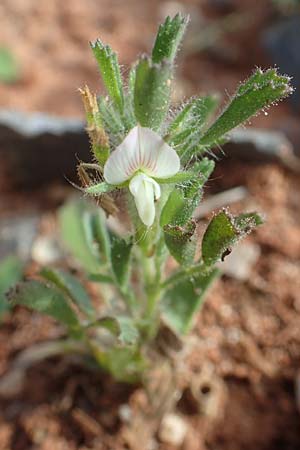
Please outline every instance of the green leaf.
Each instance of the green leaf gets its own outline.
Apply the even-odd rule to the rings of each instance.
[[[88,279],[91,281],[101,283],[113,283],[113,278],[110,276],[105,274],[97,273],[91,273],[93,274],[89,274]]]
[[[126,133],[126,128],[120,115],[113,107],[107,98],[100,96],[98,99],[98,103],[101,117],[105,126],[105,130],[109,134],[111,145],[112,143],[113,148],[123,141]]]
[[[214,168],[214,162],[204,157],[202,160],[194,164],[190,172],[194,172],[194,177],[178,186],[171,192],[167,201],[162,210],[160,218],[160,223],[161,227],[168,225],[177,226],[181,226],[186,224],[191,219],[192,215],[200,200],[202,195],[202,190],[203,186],[207,180]]]
[[[39,281],[32,280],[20,283],[12,290],[9,292],[8,296],[9,302],[13,305],[22,305],[50,316],[67,326],[72,331],[77,333],[80,329],[80,324],[76,315],[69,305],[64,295],[56,289]]]
[[[223,210],[215,215],[208,226],[203,237],[202,244],[202,257],[206,265],[210,266],[222,258],[223,254],[228,250],[239,240],[255,228],[263,223],[263,219],[257,212],[245,213],[235,217],[229,214],[226,210]]]
[[[152,52],[152,61],[155,63],[159,63],[163,61],[163,60],[167,60],[173,63],[179,46],[184,34],[189,18],[181,15],[182,14],[178,14],[173,18],[167,17],[164,23],[160,25]]]
[[[169,127],[167,134],[167,138],[171,145],[178,145],[186,142],[187,138],[196,133],[200,137],[200,133],[207,124],[207,122],[210,117],[215,111],[219,103],[219,96],[215,95],[209,95],[203,97],[191,99],[187,104],[177,115]]]
[[[91,221],[92,232],[94,241],[98,246],[98,252],[101,260],[105,263],[110,263],[110,246],[111,246],[109,233],[107,227],[105,214],[99,207],[92,216]]]
[[[127,284],[129,276],[129,266],[132,246],[133,246],[132,240],[127,241],[124,239],[116,237],[112,237],[111,255],[111,259],[112,269],[116,279],[117,283],[122,287],[123,287]]]
[[[99,196],[103,194],[111,191],[115,189],[115,187],[105,182],[101,182],[84,188],[85,193],[95,196]]]
[[[229,214],[226,210],[222,210],[222,211],[215,215],[209,224],[207,228],[203,237],[202,244],[202,257],[206,265],[210,266],[219,260],[220,260],[224,252],[228,249],[238,240],[239,236],[239,232],[234,223],[234,219]]]
[[[122,382],[133,383],[141,381],[141,376],[146,367],[146,363],[140,351],[133,346],[127,347],[116,347],[105,352],[100,352],[95,349],[95,356],[99,364],[113,376],[115,380]]]
[[[201,138],[199,142],[202,146],[211,147],[229,131],[246,121],[260,110],[269,106],[281,99],[289,95],[293,90],[289,84],[290,80],[288,76],[282,76],[277,73],[276,69],[270,69],[263,71],[258,68],[249,79],[239,87],[232,100],[220,116]]]
[[[0,48],[0,82],[8,83],[12,83],[17,81],[19,77],[20,73],[19,72],[19,68],[14,56],[9,49],[5,48],[1,47],[3,48]]]
[[[60,209],[58,215],[60,228],[62,239],[68,249],[87,271],[92,272],[96,272],[99,268],[100,263],[95,254],[95,249],[92,240],[92,234],[93,234],[90,221],[91,212],[91,206],[82,200],[77,200],[69,202]]]
[[[209,178],[214,170],[215,166],[215,162],[211,159],[204,157],[193,165],[192,168],[194,172],[199,174],[202,179],[202,187],[206,183]]]
[[[99,67],[103,80],[105,86],[114,104],[119,111],[119,112],[123,112],[124,107],[124,103],[123,88],[121,74],[116,53],[112,51],[109,45],[105,45],[98,39],[90,44]]]
[[[111,316],[105,316],[100,318],[96,321],[89,325],[89,327],[99,327],[104,328],[112,334],[118,338],[118,340],[122,345],[129,346],[136,344],[139,338],[139,334],[137,329],[133,322],[132,318],[124,316],[113,317]]]
[[[216,109],[219,102],[219,97],[215,95],[209,95],[207,96],[193,99],[180,111],[171,124],[167,132],[166,139],[171,146],[175,148],[181,158],[182,163],[184,164],[188,162],[194,154],[199,142],[203,129],[207,127],[209,119]]]
[[[201,187],[198,185],[196,180],[193,185],[198,187],[196,187],[195,191],[195,195],[185,195],[185,192],[181,189],[177,188],[172,191],[162,211],[160,218],[160,224],[162,228],[168,225],[175,226],[182,226],[186,224],[191,218],[194,210],[198,204],[201,198],[202,192]]]
[[[49,281],[54,284],[57,288],[61,289],[64,293],[70,297],[70,298],[87,317],[92,318],[95,316],[95,311],[92,305],[91,300],[89,296],[84,288],[77,278],[61,269],[46,268],[41,269],[40,275],[47,281]]]
[[[196,221],[190,220],[183,226],[178,226],[166,225],[164,228],[164,232],[165,242],[169,250],[170,254],[174,257],[176,261],[183,265],[191,264],[194,259],[196,248],[196,242],[194,234],[196,227]]]
[[[193,323],[193,319],[203,303],[204,297],[209,287],[219,274],[219,270],[215,269],[209,272],[204,271],[189,277],[189,279],[185,279],[171,286],[171,288],[166,291],[163,301],[163,316],[168,325],[177,333],[184,334],[191,330]]]
[[[125,113],[123,117],[123,121],[127,132],[129,131],[137,125],[137,121],[134,112],[134,94],[136,74],[136,64],[134,64],[130,69],[128,76],[128,82],[127,91],[125,97]]]
[[[0,319],[3,314],[9,310],[9,304],[6,299],[5,294],[11,287],[22,279],[23,271],[23,263],[17,258],[13,256],[9,256],[2,261],[0,265]]]
[[[243,213],[234,218],[234,221],[236,226],[240,231],[247,232],[251,231],[254,228],[264,223],[264,219],[259,213],[255,212],[250,212],[248,213]]]
[[[170,194],[167,201],[162,210],[160,218],[160,226],[163,227],[172,224],[172,225],[176,224],[177,218],[184,208],[185,202],[184,196],[182,192],[178,189],[174,189]]]
[[[170,103],[170,93],[172,72],[170,64],[168,62],[164,61],[159,64],[153,64],[149,58],[143,57],[138,63],[136,70],[136,75],[134,97],[134,106],[136,119],[142,126],[151,128],[157,130],[164,120],[168,112]]]
[[[139,334],[137,329],[133,321],[130,317],[126,317],[124,316],[122,317],[117,317],[117,320],[119,324],[120,330],[119,336],[118,337],[121,343],[125,345],[133,345],[137,343],[139,338]]]

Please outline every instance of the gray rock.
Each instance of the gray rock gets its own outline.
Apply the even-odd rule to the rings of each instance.
[[[33,242],[36,236],[39,222],[39,217],[36,215],[26,215],[11,218],[7,218],[0,220],[0,260],[9,255],[14,254],[23,261],[29,260],[31,256],[31,250]]]
[[[84,129],[84,124],[81,120],[70,118],[61,118],[39,113],[28,113],[5,110],[0,111],[0,155],[3,166],[2,170],[9,188],[19,188],[30,189],[41,186],[55,180],[62,180],[64,176],[71,179],[75,177],[76,167],[76,158],[90,160],[90,155],[88,139]]]

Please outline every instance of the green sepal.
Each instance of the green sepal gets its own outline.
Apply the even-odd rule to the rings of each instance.
[[[165,119],[169,109],[170,103],[170,94],[172,73],[172,69],[169,63],[164,61],[159,64],[152,64],[151,60],[147,57],[141,58],[136,67],[136,74],[134,94],[134,104],[135,116],[137,120],[142,126],[151,128],[157,130]]]
[[[172,64],[174,60],[185,31],[187,25],[189,20],[188,16],[182,16],[181,14],[177,14],[174,18],[167,17],[164,23],[160,25],[152,52],[152,61],[155,63],[159,63],[164,60],[169,60]]]
[[[94,184],[85,188],[84,187],[84,192],[87,194],[94,196],[99,196],[105,193],[106,193],[110,192],[116,188],[116,187],[105,182],[99,182],[101,183]]]
[[[109,45],[105,45],[98,39],[90,44],[99,67],[102,77],[105,86],[113,103],[118,110],[122,113],[124,108],[124,98],[122,81],[120,69],[117,56],[115,52],[111,49]]]
[[[175,184],[184,182],[189,180],[195,177],[195,172],[193,171],[186,171],[184,172],[179,172],[173,176],[168,178],[158,178],[154,177],[152,178],[160,184]]]
[[[91,299],[85,289],[76,277],[65,271],[61,269],[57,269],[46,267],[40,271],[40,276],[46,280],[51,282],[59,289],[63,291],[81,311],[83,313],[89,318],[93,318],[95,315],[95,311],[92,305]]]

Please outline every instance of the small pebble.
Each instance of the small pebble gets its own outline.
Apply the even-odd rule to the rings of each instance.
[[[58,261],[62,257],[61,252],[59,248],[55,239],[51,237],[45,236],[39,236],[35,241],[33,245],[32,252],[32,259],[39,264],[43,265],[50,264]]]
[[[129,405],[127,404],[121,404],[119,408],[119,416],[123,423],[128,423],[131,421],[132,417],[132,411]]]
[[[169,413],[164,416],[160,426],[158,435],[160,440],[165,443],[180,447],[182,445],[186,435],[187,431],[187,425],[185,421],[178,415],[173,413]]]

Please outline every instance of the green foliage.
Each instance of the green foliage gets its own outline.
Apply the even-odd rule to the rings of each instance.
[[[86,204],[82,201],[70,201],[59,210],[59,222],[62,240],[68,249],[80,262],[85,269],[91,272],[95,272],[99,266],[96,256],[87,232],[87,225],[89,221],[89,213]]]
[[[46,268],[46,267],[41,270],[40,274],[45,280],[50,282],[58,288],[71,299],[71,300],[87,317],[91,319],[95,317],[95,311],[92,305],[91,300],[85,289],[76,277],[65,271],[61,269]]]
[[[173,18],[167,18],[158,31],[151,56],[143,56],[130,68],[127,87],[123,83],[117,57],[110,47],[97,40],[91,45],[109,96],[95,97],[87,87],[81,90],[87,116],[87,130],[91,143],[91,149],[98,163],[81,163],[78,167],[84,193],[96,198],[98,204],[81,200],[70,202],[59,211],[59,220],[63,242],[85,272],[80,274],[81,284],[75,276],[61,269],[44,268],[39,274],[47,283],[35,280],[19,284],[9,294],[10,303],[26,306],[49,315],[63,323],[72,337],[83,339],[85,352],[100,366],[111,373],[117,380],[134,382],[142,379],[142,374],[149,366],[149,359],[157,350],[155,337],[159,332],[162,318],[176,333],[185,334],[190,330],[208,289],[220,272],[213,265],[230,253],[232,246],[264,221],[255,211],[233,216],[225,209],[217,213],[210,222],[203,236],[201,258],[196,251],[197,237],[194,213],[202,197],[204,186],[214,169],[214,161],[202,156],[204,152],[224,141],[228,132],[257,113],[290,93],[289,79],[270,69],[264,72],[258,69],[247,81],[239,86],[235,95],[221,115],[213,123],[212,118],[219,103],[218,95],[208,95],[190,99],[171,121],[169,112],[174,63],[188,20],[179,14]],[[173,171],[157,171],[162,178],[153,178],[152,182],[144,176],[142,189],[155,217],[150,227],[140,214],[142,197],[130,195],[129,184],[138,169],[151,178],[150,162],[152,162],[151,145],[146,146],[138,133],[140,154],[134,154],[124,183],[114,187],[102,180],[106,161],[131,129],[138,124],[164,134],[163,139],[173,148],[174,176],[163,178]],[[113,216],[118,211],[111,193],[113,189],[128,196],[126,204],[132,227],[125,232],[115,234],[111,231],[119,219],[125,219],[121,215],[107,223],[103,207],[108,215]],[[18,280],[18,271],[8,265],[4,271],[4,283],[0,280],[0,296],[10,283],[12,272]],[[84,283],[93,282],[93,295],[99,289],[99,305],[94,297],[94,308]],[[168,256],[174,257],[179,266],[170,273],[165,269]],[[118,161],[118,169],[125,171],[124,164],[127,155],[123,153]],[[90,171],[97,174],[99,180],[90,177]],[[142,161],[138,168],[135,163],[138,158]],[[178,162],[174,149],[180,158],[180,171]]]
[[[189,180],[178,185],[175,188],[170,194],[161,213],[160,220],[160,224],[164,231],[165,242],[170,253],[179,263],[184,265],[193,263],[196,249],[196,240],[194,234],[196,228],[196,224],[192,219],[192,215],[200,200],[202,195],[202,189],[204,184],[207,180],[214,168],[214,162],[205,158],[193,167],[194,177]]]
[[[170,327],[180,334],[186,334],[192,327],[195,316],[203,302],[204,296],[210,286],[219,274],[218,269],[214,269],[208,272],[204,270],[182,279],[176,283],[173,284],[166,292],[163,301],[163,316]]]
[[[99,319],[94,323],[90,325],[104,328],[112,334],[118,338],[118,340],[121,344],[130,346],[136,344],[138,340],[139,336],[138,330],[134,324],[133,320],[129,317],[122,316],[114,317],[110,316],[106,316]]]
[[[191,180],[191,179],[195,178],[195,171],[187,171],[185,172],[179,172],[173,176],[168,178],[160,178],[152,177],[160,184],[175,184],[180,183]]]
[[[165,242],[168,248],[170,253],[180,264],[184,265],[191,264],[194,258],[196,247],[196,241],[194,237],[194,233],[196,228],[196,224],[194,220],[190,220],[183,226],[165,225],[164,230]]]
[[[5,296],[6,293],[9,289],[11,287],[22,279],[23,269],[23,263],[17,258],[13,256],[9,256],[2,261],[0,265],[0,319],[3,314],[9,310],[9,305]]]
[[[99,196],[103,194],[103,193],[107,193],[113,190],[115,188],[112,186],[105,182],[99,182],[101,183],[94,184],[90,186],[89,186],[84,189],[85,193],[94,196]]]
[[[178,185],[175,188],[170,194],[168,199],[161,213],[160,222],[161,227],[165,227],[166,225],[179,226],[185,225],[192,216],[194,210],[198,204],[202,195],[202,190],[203,186],[214,169],[214,161],[204,158],[200,162],[194,165],[193,169],[194,177],[189,180]]]
[[[234,224],[233,218],[224,210],[213,217],[207,228],[203,237],[202,244],[202,257],[204,261],[207,265],[211,265],[218,261],[222,257],[223,253],[227,250],[237,241],[239,234]]]
[[[278,74],[276,69],[269,69],[265,71],[257,69],[249,79],[245,83],[241,84],[233,98],[222,114],[213,124],[200,139],[199,144],[206,147],[211,147],[217,144],[219,139],[232,129],[248,120],[252,116],[256,114],[260,110],[268,107],[291,93],[292,89],[289,84],[290,78],[286,76],[282,76]]]
[[[116,111],[110,101],[106,98],[100,96],[98,99],[98,103],[101,116],[107,132],[113,145],[118,145],[123,139],[126,133],[126,128],[118,111]]]
[[[182,39],[189,19],[186,17],[178,14],[172,19],[168,16],[164,23],[160,25],[152,52],[152,61],[157,64],[162,62],[163,60],[167,60],[173,64],[179,46]]]
[[[180,156],[183,163],[186,163],[195,153],[199,153],[198,150],[195,152],[198,146],[201,135],[203,131],[207,126],[210,118],[214,113],[219,103],[219,97],[216,95],[210,95],[199,98],[191,99],[181,111],[177,115],[169,127],[166,137],[170,145],[175,148]]]
[[[19,72],[19,68],[14,56],[9,49],[2,47],[0,49],[0,82],[8,83],[12,83],[17,81],[19,77],[20,73]]]
[[[117,56],[108,45],[104,45],[99,39],[92,43],[91,42],[91,47],[99,67],[103,80],[105,86],[114,104],[118,111],[122,113],[124,108],[124,100],[122,80]]]
[[[134,94],[134,107],[136,119],[142,126],[151,128],[157,130],[165,119],[169,109],[170,103],[171,82],[172,74],[170,63],[165,60],[158,64],[153,64],[150,58],[144,57],[138,62],[136,69],[136,74]]]
[[[71,334],[76,335],[80,332],[80,324],[76,315],[70,306],[64,295],[57,289],[51,286],[36,280],[30,280],[32,281],[27,281],[17,284],[15,288],[9,292],[8,299],[12,306],[17,305],[22,305],[42,313],[44,313],[52,317],[62,323],[70,329]]]
[[[110,350],[106,352],[97,352],[96,355],[98,363],[109,372],[111,373],[115,380],[123,382],[134,383],[140,381],[141,375],[145,369],[146,365],[145,361],[141,353],[137,348],[131,346],[129,347],[115,347]]]
[[[133,244],[132,240],[126,241],[125,239],[121,239],[117,237],[113,237],[111,247],[111,259],[112,269],[116,280],[119,285],[123,287],[127,284],[129,276],[130,260],[131,252]]]
[[[168,140],[176,144],[176,140],[182,143],[183,139],[196,131],[201,131],[206,126],[209,119],[215,111],[219,103],[219,95],[213,94],[202,97],[193,98],[180,110],[172,122],[169,127],[168,134]]]
[[[231,251],[231,247],[240,239],[257,226],[263,223],[263,219],[256,213],[249,213],[234,217],[229,214],[226,210],[222,210],[213,217],[206,230],[202,242],[202,258],[206,265],[210,266],[220,260],[224,254],[224,252]]]
[[[94,211],[91,217],[91,230],[93,237],[94,242],[97,246],[97,252],[99,256],[101,261],[105,264],[109,264],[111,256],[111,245],[110,238],[106,223],[105,215],[103,211],[99,208],[95,211]]]

